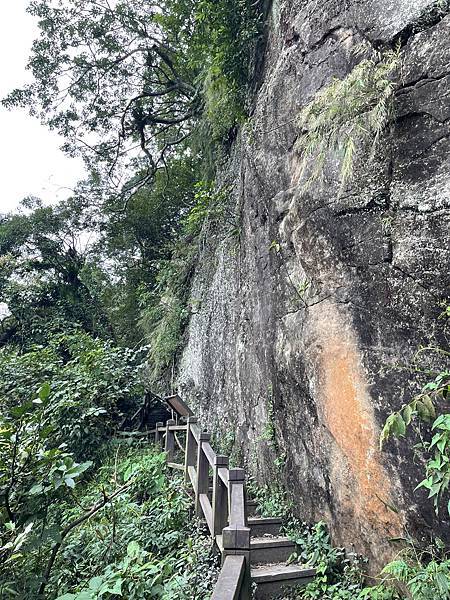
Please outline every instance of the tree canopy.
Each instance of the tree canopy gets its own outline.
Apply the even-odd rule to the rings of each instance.
[[[238,0],[219,2],[212,0],[162,0],[155,2],[140,0],[32,0],[27,11],[38,19],[40,35],[33,45],[29,66],[34,81],[21,89],[15,89],[3,102],[7,107],[26,106],[52,129],[56,129],[66,139],[65,150],[70,153],[80,152],[91,170],[101,177],[104,193],[115,194],[119,189],[126,198],[133,190],[153,182],[158,169],[164,169],[206,113],[211,122],[210,134],[222,136],[245,113],[244,104],[255,41],[259,32],[259,18],[262,12],[258,1]]]

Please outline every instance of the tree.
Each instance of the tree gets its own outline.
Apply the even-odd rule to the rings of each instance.
[[[40,37],[34,42],[29,66],[35,81],[22,89],[13,91],[3,103],[7,106],[29,106],[31,114],[38,114],[49,127],[58,130],[67,140],[65,148],[70,154],[80,149],[89,166],[103,171],[114,190],[129,179],[130,173],[140,172],[130,187],[139,187],[152,181],[157,171],[165,166],[175,147],[182,142],[190,131],[192,121],[199,113],[201,106],[199,91],[195,84],[196,73],[186,55],[186,41],[192,32],[193,22],[189,9],[195,2],[187,2],[181,14],[169,19],[167,11],[173,9],[172,2],[149,2],[141,0],[128,0],[111,3],[107,0],[33,0],[27,11],[39,19]]]
[[[142,0],[32,0],[27,11],[39,19],[40,37],[34,42],[29,66],[35,81],[21,89],[14,90],[2,103],[7,107],[24,106],[65,137],[65,150],[69,153],[81,152],[89,167],[101,181],[104,194],[115,195],[119,189],[125,201],[138,189],[153,182],[158,171],[167,169],[168,160],[184,151],[184,143],[202,119],[200,147],[205,151],[239,122],[245,114],[245,102],[251,79],[251,68],[259,35],[264,2],[257,0],[161,0],[154,2]]]
[[[119,210],[116,202],[104,208],[104,219],[98,240],[90,255],[90,273],[95,280],[100,281],[98,294],[107,312],[117,340],[123,343],[133,345],[142,340],[142,332],[138,326],[141,314],[143,298],[157,285],[156,279],[163,260],[169,259],[172,254],[172,243],[179,234],[180,220],[193,207],[198,160],[191,156],[185,156],[178,159],[172,159],[168,164],[168,178],[161,170],[156,174],[153,186],[143,186],[128,202],[124,211]]]
[[[69,323],[72,328],[77,323],[87,331],[101,335],[110,332],[106,316],[97,299],[92,294],[83,280],[83,272],[87,265],[89,237],[94,235],[96,220],[95,212],[83,198],[74,198],[55,206],[44,206],[40,200],[33,198],[24,200],[18,213],[0,216],[0,258],[2,265],[0,280],[0,301],[6,303],[12,315],[0,341],[4,343],[9,340],[14,341],[23,347],[45,340],[50,333],[62,329]]]

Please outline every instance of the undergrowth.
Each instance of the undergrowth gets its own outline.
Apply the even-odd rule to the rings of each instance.
[[[191,499],[185,491],[181,477],[169,476],[165,463],[165,455],[152,448],[130,446],[118,441],[111,444],[110,457],[88,482],[77,487],[72,494],[49,507],[45,520],[45,535],[28,535],[17,557],[12,556],[0,569],[0,598],[39,598],[38,591],[50,549],[62,541],[59,533],[67,523],[75,522],[86,513],[87,507],[94,506],[102,497],[118,489],[123,489],[111,502],[74,528],[64,540],[49,573],[45,598],[57,598],[61,600],[88,600],[124,597],[128,599],[153,598],[199,600],[208,598],[218,572],[218,563],[210,541],[200,524],[192,519]]]
[[[288,562],[314,568],[316,572],[314,580],[305,586],[283,591],[275,600],[444,600],[450,598],[450,557],[443,543],[438,539],[426,548],[419,549],[411,539],[405,539],[405,546],[392,561],[385,566],[377,577],[373,578],[367,576],[366,572],[367,560],[356,554],[347,552],[344,548],[334,546],[325,523],[321,521],[311,526],[292,515],[292,505],[288,500],[284,490],[279,486],[259,486],[254,480],[250,480],[247,487],[250,496],[257,501],[257,512],[263,516],[279,516],[284,518],[281,533],[293,541],[296,547]]]

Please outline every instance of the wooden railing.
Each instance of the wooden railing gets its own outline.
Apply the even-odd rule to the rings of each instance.
[[[180,424],[172,419],[164,423],[157,423],[154,431],[156,444],[164,442],[169,467],[183,469],[186,483],[191,484],[195,495],[195,510],[197,515],[205,519],[211,536],[221,551],[222,557],[222,567],[211,600],[250,600],[250,530],[247,524],[245,481],[244,468],[229,468],[229,460],[227,456],[217,455],[210,444],[210,434],[200,430],[196,417],[188,417],[186,424]],[[184,455],[184,462],[175,462],[176,453]],[[184,445],[179,439],[178,432],[185,432]],[[212,497],[209,485],[212,478]]]

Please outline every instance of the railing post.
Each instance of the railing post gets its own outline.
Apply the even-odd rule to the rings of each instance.
[[[229,476],[228,495],[228,499],[229,513],[231,517],[231,511],[232,489],[233,485],[240,485],[245,486],[245,472],[244,468],[233,468],[229,470],[228,474]],[[245,491],[245,487],[244,488],[244,505],[242,509],[244,513],[245,525],[247,525],[247,517]],[[232,522],[230,520],[230,525]]]
[[[160,443],[160,433],[158,430],[159,427],[163,427],[164,423],[162,422],[158,422],[156,423],[155,438],[155,445],[161,444]]]
[[[239,598],[241,600],[250,600],[251,596],[250,544],[250,529],[247,527],[229,526],[223,529],[222,536],[223,549],[222,556],[222,565],[227,555],[242,555],[245,559],[245,570],[244,577],[241,588],[241,592]]]
[[[201,516],[202,512],[200,501],[200,494],[208,494],[209,480],[209,464],[206,455],[204,454],[202,446],[204,442],[210,442],[210,434],[202,431],[199,436],[199,441],[197,451],[197,482],[195,493],[195,511],[197,516]]]
[[[192,431],[191,427],[197,423],[197,417],[188,417],[187,422],[186,440],[185,457],[185,482],[189,483],[190,479],[189,474],[189,467],[194,467],[195,469],[197,458],[197,443]]]
[[[250,548],[250,528],[247,527],[247,516],[245,486],[245,472],[243,468],[229,469],[228,504],[229,502],[229,526],[224,528],[222,533],[223,553],[222,557],[223,561],[227,555],[243,555],[245,558],[245,574],[241,589],[240,600],[247,600],[251,598]],[[235,523],[235,516],[231,511],[237,507],[233,505],[233,487],[239,485],[243,487],[240,497],[243,502],[240,512],[240,520],[244,519],[245,526]]]
[[[216,455],[213,470],[213,488],[212,501],[213,537],[222,534],[222,530],[226,527],[228,520],[228,492],[226,486],[219,476],[219,468],[228,468],[229,460],[227,456]]]
[[[169,427],[175,425],[175,420],[171,419],[166,422],[166,432],[165,447],[165,451],[167,454],[167,461],[172,463],[174,456],[173,458],[175,442],[174,437],[174,432],[169,430]]]

